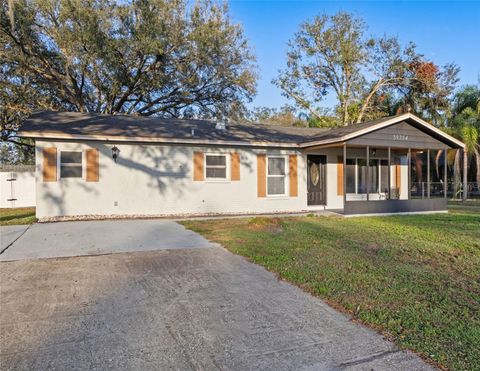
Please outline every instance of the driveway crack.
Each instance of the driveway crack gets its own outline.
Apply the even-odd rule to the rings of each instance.
[[[10,247],[20,238],[21,238],[32,225],[34,223],[30,224],[29,224],[22,233],[9,244],[6,247],[0,251],[0,255],[1,255]]]
[[[382,351],[384,352],[375,353],[365,357],[355,359],[355,360],[344,362],[340,364],[339,363],[338,369],[343,369],[351,366],[355,366],[360,364],[367,363],[374,360],[384,357],[388,355],[393,354],[400,352],[400,350],[396,349],[397,350]]]

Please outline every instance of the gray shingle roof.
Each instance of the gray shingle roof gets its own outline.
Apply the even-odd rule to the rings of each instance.
[[[219,130],[215,128],[216,122],[207,120],[168,119],[155,117],[145,117],[129,115],[107,115],[88,113],[42,111],[33,113],[20,128],[19,136],[38,137],[67,138],[76,137],[115,140],[116,138],[129,139],[133,141],[149,140],[176,141],[185,141],[189,143],[200,142],[221,142],[247,144],[277,144],[289,146],[304,145],[312,142],[340,140],[344,137],[390,120],[398,116],[387,117],[365,123],[335,128],[308,128],[258,124],[228,123],[227,130]],[[411,119],[413,114],[407,117]]]
[[[20,135],[25,132],[36,132],[45,134],[62,134],[84,136],[101,136],[109,138],[122,137],[142,138],[191,139],[219,141],[252,142],[270,142],[291,144],[303,142],[320,134],[327,129],[319,129],[292,127],[271,126],[256,124],[245,124],[231,123],[227,124],[227,130],[221,130],[215,129],[216,122],[207,120],[166,119],[162,118],[120,115],[105,115],[88,113],[43,111],[34,113],[25,122],[20,129]],[[194,134],[192,137],[192,129],[194,129]]]

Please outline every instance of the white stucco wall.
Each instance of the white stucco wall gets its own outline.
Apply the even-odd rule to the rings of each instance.
[[[36,162],[37,178],[36,191],[37,217],[42,218],[61,216],[96,215],[185,215],[295,212],[321,210],[323,206],[307,206],[307,182],[306,153],[327,155],[327,179],[326,183],[327,209],[343,209],[343,196],[337,195],[337,157],[343,155],[343,148],[332,148],[303,152],[294,150],[260,149],[233,147],[228,148],[176,146],[152,144],[114,143],[121,150],[116,164],[111,156],[111,149],[114,144],[110,142],[75,142],[36,140]],[[272,155],[298,154],[298,197],[277,196],[257,197],[257,155],[261,153]],[[209,153],[224,153],[239,152],[241,159],[240,181],[193,181],[193,154],[194,150]],[[60,168],[58,167],[56,182],[43,182],[42,175],[43,156],[41,150],[46,147],[56,147],[58,165],[61,151],[83,151],[83,178],[59,178]],[[85,149],[97,148],[99,152],[100,178],[98,182],[85,182]],[[402,166],[402,199],[407,196],[407,166],[405,162]],[[362,158],[365,154],[364,149],[348,149],[348,157]],[[376,158],[385,157],[380,149]],[[287,192],[289,187],[287,174],[286,186]]]
[[[0,208],[34,207],[36,203],[35,186],[35,171],[2,171],[0,174]]]
[[[292,150],[200,147],[114,143],[121,150],[116,164],[111,156],[112,143],[104,142],[88,142],[78,143],[36,140],[36,165],[38,174],[37,187],[37,214],[39,218],[58,216],[89,215],[180,215],[184,214],[292,212],[306,210],[306,174],[304,158],[301,153]],[[298,154],[298,196],[268,196],[264,198],[257,197],[257,157],[259,153],[278,155]],[[85,165],[85,150],[89,148],[97,148],[99,152],[100,181],[96,182],[85,182],[85,166],[83,178],[69,178],[59,179],[55,182],[43,182],[41,175],[43,159],[42,152],[43,147],[57,147],[57,161],[61,151],[82,151],[84,155],[83,161]],[[218,153],[229,153],[235,151],[241,154],[241,181],[193,181],[193,155],[194,151]],[[289,189],[287,174],[286,190]]]

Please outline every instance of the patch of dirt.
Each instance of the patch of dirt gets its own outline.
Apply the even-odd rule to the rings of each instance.
[[[278,218],[255,217],[248,221],[248,227],[249,230],[259,231],[271,233],[281,233],[283,230],[282,221]]]
[[[375,242],[371,242],[366,245],[364,249],[366,253],[370,254],[371,255],[377,255],[378,253],[382,248],[383,247],[379,244]]]

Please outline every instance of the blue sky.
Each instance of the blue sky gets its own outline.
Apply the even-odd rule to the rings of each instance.
[[[368,32],[373,35],[397,35],[402,43],[413,41],[417,46],[417,50],[440,66],[453,61],[461,68],[459,85],[466,84],[477,84],[480,78],[480,1],[265,1],[254,1],[234,0],[229,2],[231,15],[234,21],[242,24],[246,35],[257,58],[260,76],[258,84],[258,92],[251,106],[260,106],[279,107],[288,101],[271,82],[279,69],[284,67],[287,41],[292,38],[299,24],[319,14],[334,14],[339,11],[347,11],[363,18],[369,27]],[[334,98],[329,97],[322,106],[327,107],[334,105]]]

